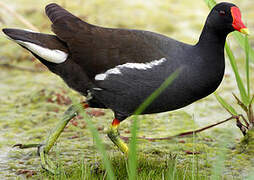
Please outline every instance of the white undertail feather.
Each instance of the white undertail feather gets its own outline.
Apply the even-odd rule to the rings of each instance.
[[[155,66],[157,66],[166,61],[166,58],[161,58],[160,60],[156,60],[146,63],[124,63],[126,64],[119,65],[111,69],[110,69],[103,73],[99,74],[98,73],[95,77],[95,80],[104,80],[111,74],[120,74],[121,76],[121,69],[127,68],[132,69],[145,70],[153,68]]]
[[[56,63],[58,64],[63,62],[67,59],[68,55],[68,54],[60,50],[54,49],[50,49],[43,47],[40,46],[30,42],[20,41],[22,40],[17,40],[13,39],[8,36],[5,36],[9,39],[12,40],[21,45],[25,47],[31,51],[45,60],[50,61],[48,62]],[[25,29],[23,30],[26,31],[37,33],[36,32],[31,30]]]
[[[35,33],[40,33],[33,30],[29,29],[24,29],[22,30]]]
[[[45,60],[46,60],[53,63],[58,63],[56,64],[62,63],[67,59],[68,55],[68,54],[62,51],[55,49],[52,50],[44,47],[42,47],[33,43],[21,41],[19,40],[15,40],[17,43],[25,47],[37,55]]]

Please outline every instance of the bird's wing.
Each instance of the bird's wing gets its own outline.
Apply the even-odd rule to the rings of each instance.
[[[97,74],[102,73],[115,66],[131,62],[140,63],[145,63],[165,58],[166,54],[164,48],[168,45],[168,41],[178,42],[164,36],[152,32],[136,30],[118,29],[105,28],[92,25],[85,22],[70,13],[58,5],[56,4],[49,4],[46,8],[46,13],[52,22],[52,29],[56,36],[66,43],[69,49],[72,60],[81,66],[90,78],[92,78]],[[173,43],[175,47],[177,44],[178,43]]]

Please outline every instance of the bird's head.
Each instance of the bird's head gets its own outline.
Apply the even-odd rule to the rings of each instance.
[[[249,34],[249,32],[247,28],[243,23],[241,17],[241,13],[239,8],[235,5],[231,3],[229,3],[224,2],[216,5],[211,11],[207,19],[207,24],[209,28],[213,28],[214,30],[222,32],[229,33],[235,30],[236,30],[244,34]]]

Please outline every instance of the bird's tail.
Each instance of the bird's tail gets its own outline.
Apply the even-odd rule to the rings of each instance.
[[[7,28],[2,30],[9,38],[31,52],[36,58],[40,60],[43,64],[47,66],[49,70],[63,78],[63,79],[69,86],[82,94],[86,96],[88,90],[94,87],[94,85],[80,66],[79,66],[71,60],[71,56],[69,52],[68,48],[65,42],[61,41],[57,36],[46,34],[39,33],[27,30],[15,29],[11,29]]]
[[[47,63],[54,64],[59,64],[64,62],[67,60],[69,52],[67,47],[66,44],[54,35],[44,34],[28,30],[17,29],[5,28],[7,29],[3,29],[3,31],[9,38],[28,50],[34,55],[44,64],[47,66]]]

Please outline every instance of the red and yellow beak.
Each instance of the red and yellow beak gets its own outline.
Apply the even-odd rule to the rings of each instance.
[[[241,13],[238,7],[234,6],[232,7],[231,8],[231,12],[233,20],[233,21],[232,25],[234,29],[244,34],[249,35],[249,31],[245,25],[243,23],[241,17]]]

